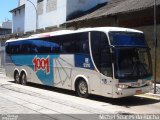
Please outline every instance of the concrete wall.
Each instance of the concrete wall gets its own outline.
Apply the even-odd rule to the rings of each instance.
[[[39,22],[39,28],[43,28],[53,26],[58,26],[63,23],[66,22],[66,0],[49,0],[47,3],[47,0],[44,0],[43,12],[44,13],[38,16],[39,20],[38,18]]]
[[[38,9],[36,10],[40,10],[38,12],[38,21],[37,19],[38,25],[38,29],[41,29],[47,27],[53,26],[57,26],[65,22],[66,22],[66,0],[43,0],[40,4],[39,2],[37,6],[37,0],[32,0],[33,4],[37,7],[38,5]],[[26,9],[25,20],[25,32],[32,31],[36,29],[36,12],[33,5],[30,3],[26,1],[26,6],[25,11]]]
[[[37,0],[31,0],[36,7],[38,15],[38,21],[37,19],[38,25],[38,29],[44,29],[47,27],[59,26],[61,24],[65,23],[67,19],[68,16],[73,13],[77,11],[85,11],[94,7],[98,4],[103,3],[110,0],[44,0],[40,2],[37,5]],[[35,31],[36,27],[36,12],[33,5],[29,2],[26,0],[26,4],[25,11],[26,11],[25,18],[25,32],[34,31]]]
[[[0,51],[0,67],[4,67],[4,51]]]
[[[25,0],[19,0],[18,6],[24,5],[25,4]]]
[[[5,49],[4,45],[4,41],[0,41],[0,67],[3,67],[4,65],[4,49]],[[3,43],[2,44],[2,42],[3,42]]]
[[[24,21],[25,13],[25,9],[24,8],[22,9],[21,10],[16,12],[17,13],[13,12],[12,16],[13,20],[12,31],[14,33],[24,32]]]
[[[76,12],[77,11],[85,11],[90,9],[101,3],[103,3],[108,1],[110,0],[67,0],[67,16],[68,16]]]

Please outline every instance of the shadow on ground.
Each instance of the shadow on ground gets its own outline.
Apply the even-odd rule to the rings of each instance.
[[[133,96],[121,98],[116,98],[116,99],[104,97],[103,96],[91,95],[90,94],[89,98],[86,99],[88,99],[101,102],[108,103],[114,105],[123,106],[128,108],[133,106],[137,106],[144,105],[152,104],[160,102],[159,100],[152,99],[148,98]],[[42,85],[32,83],[28,83],[27,86],[35,87],[38,88],[46,90],[53,91],[59,93],[68,94],[66,95],[76,96],[78,97],[76,93],[76,92],[68,90],[66,90],[58,88]],[[9,81],[13,83],[15,82],[11,81]]]

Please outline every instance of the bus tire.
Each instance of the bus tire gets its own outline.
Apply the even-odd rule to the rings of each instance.
[[[88,90],[88,86],[86,81],[82,79],[80,79],[77,84],[76,87],[76,91],[78,95],[79,96],[83,98],[87,98],[89,95]]]
[[[15,71],[14,74],[14,79],[15,83],[20,84],[20,77],[18,71]]]
[[[20,76],[20,80],[22,85],[27,85],[27,77],[25,72],[22,72]]]

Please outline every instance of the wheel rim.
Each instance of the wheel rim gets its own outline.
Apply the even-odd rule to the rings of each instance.
[[[87,93],[87,86],[85,82],[81,82],[79,85],[79,92],[84,95],[85,94]]]
[[[19,83],[19,74],[17,72],[15,75],[15,82],[18,83]]]
[[[24,86],[26,83],[26,75],[24,74],[22,74],[21,81],[21,82]]]

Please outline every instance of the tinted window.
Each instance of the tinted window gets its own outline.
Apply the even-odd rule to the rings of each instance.
[[[78,33],[76,34],[66,35],[51,37],[46,38],[42,38],[26,40],[11,42],[7,43],[6,46],[6,52],[9,54],[61,54],[74,54],[79,53],[88,54],[89,52],[88,37],[88,33]]]
[[[93,58],[96,66],[99,71],[103,74],[109,77],[112,77],[112,66],[111,57],[110,50],[107,37],[105,33],[99,32],[91,32],[91,45]]]
[[[143,34],[139,33],[124,32],[110,32],[109,34],[111,42],[112,45],[119,46],[147,46],[145,39]]]
[[[115,51],[115,56],[116,60],[115,67],[115,77],[118,79],[132,79],[130,80],[141,78],[143,79],[144,78],[151,76],[152,72],[151,70],[151,66],[149,50],[146,48],[116,48]]]

